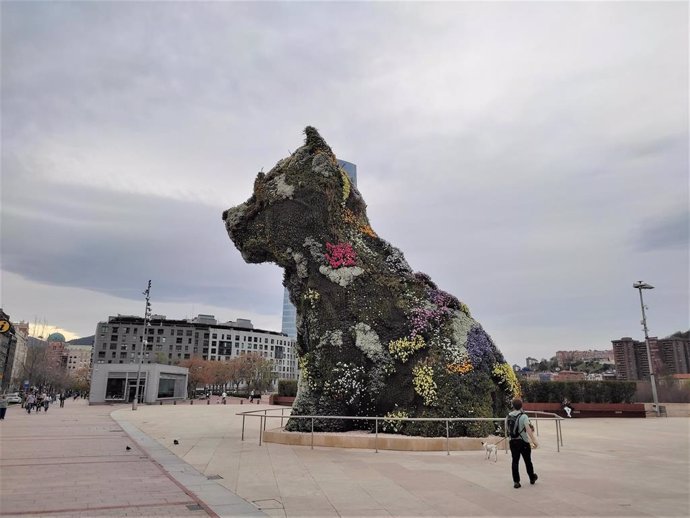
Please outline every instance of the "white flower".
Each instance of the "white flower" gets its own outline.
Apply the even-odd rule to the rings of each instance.
[[[356,277],[364,273],[363,269],[357,266],[351,267],[341,267],[337,269],[334,269],[329,266],[321,265],[319,268],[319,272],[328,278],[330,281],[343,287],[347,287]]]
[[[376,332],[371,327],[364,323],[360,322],[353,327],[355,335],[355,345],[369,358],[374,361],[379,360],[384,353],[383,345],[382,345]]]

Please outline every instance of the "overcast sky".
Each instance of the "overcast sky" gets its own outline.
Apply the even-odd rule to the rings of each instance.
[[[143,314],[143,289],[151,278],[153,311],[177,319],[210,312],[222,320],[250,317],[258,327],[280,330],[282,300],[281,271],[274,265],[246,265],[226,235],[220,212],[249,198],[255,176],[301,145],[305,125],[315,125],[339,157],[358,165],[358,181],[375,231],[403,251],[411,265],[466,302],[511,363],[524,364],[525,356],[549,357],[561,349],[610,348],[610,340],[626,336],[642,339],[639,298],[631,283],[642,279],[657,288],[645,293],[651,335],[663,336],[689,327],[688,286],[688,3],[147,3],[2,3],[2,307],[15,320],[40,321],[77,336],[93,334],[97,322],[115,314]]]

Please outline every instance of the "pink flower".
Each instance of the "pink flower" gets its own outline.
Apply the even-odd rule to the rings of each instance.
[[[352,266],[356,266],[356,253],[351,244],[347,243],[339,243],[335,245],[330,243],[326,243],[327,252],[325,256],[330,266],[335,269],[342,267]]]

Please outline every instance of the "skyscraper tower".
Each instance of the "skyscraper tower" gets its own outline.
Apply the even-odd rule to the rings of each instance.
[[[281,331],[286,334],[291,338],[296,338],[297,334],[296,325],[296,309],[290,301],[288,291],[286,287],[284,290],[283,310],[282,319],[282,327]],[[343,160],[338,160],[338,164],[345,170],[353,184],[357,185],[357,165]]]

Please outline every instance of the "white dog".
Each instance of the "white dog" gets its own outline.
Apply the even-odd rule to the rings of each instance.
[[[497,445],[493,443],[490,443],[482,441],[481,443],[486,452],[486,458],[488,461],[493,453],[495,460],[493,461],[497,462]]]

